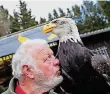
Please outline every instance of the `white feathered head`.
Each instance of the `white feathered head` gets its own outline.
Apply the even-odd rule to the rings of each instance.
[[[81,40],[79,34],[78,29],[76,25],[76,24],[73,19],[69,18],[60,18],[52,20],[49,24],[46,24],[43,28],[43,32],[46,33],[51,32],[57,35],[60,39],[64,40],[65,37],[65,39],[74,38],[74,40],[77,40],[81,42]]]

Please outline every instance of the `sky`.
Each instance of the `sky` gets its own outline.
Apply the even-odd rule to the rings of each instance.
[[[37,21],[39,21],[40,17],[47,18],[48,18],[48,14],[50,11],[51,15],[54,8],[55,10],[56,8],[57,12],[59,7],[63,9],[64,12],[66,12],[66,9],[69,8],[71,9],[72,6],[76,4],[77,5],[81,5],[83,2],[83,0],[23,0],[21,1],[25,1],[27,5],[27,9],[31,9],[32,11],[32,15],[35,16]],[[19,0],[0,0],[0,5],[3,5],[4,7],[4,8],[8,9],[10,15],[13,15],[14,8],[16,10],[14,11],[19,11]]]

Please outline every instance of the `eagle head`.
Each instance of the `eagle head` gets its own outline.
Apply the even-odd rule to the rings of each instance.
[[[78,41],[82,42],[81,41],[79,34],[78,29],[76,25],[76,24],[73,19],[69,18],[58,18],[53,20],[48,24],[47,23],[44,27],[43,25],[43,32],[46,33],[52,32],[53,33],[57,35],[60,39],[60,41],[67,41],[67,39],[73,38],[73,40]]]

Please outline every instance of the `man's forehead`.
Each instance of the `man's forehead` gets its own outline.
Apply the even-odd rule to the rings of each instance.
[[[38,48],[34,50],[31,52],[33,57],[37,59],[43,59],[46,55],[51,54],[53,54],[53,51],[47,46],[45,47]]]
[[[49,46],[47,45],[39,45],[41,46],[36,46],[35,49],[38,50],[49,49]]]
[[[39,54],[44,53],[48,51],[52,51],[49,47],[48,45],[43,45],[35,47],[34,46],[34,50],[33,48],[32,53],[34,53]]]

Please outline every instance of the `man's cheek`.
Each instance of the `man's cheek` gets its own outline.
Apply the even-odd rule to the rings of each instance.
[[[49,76],[53,75],[54,71],[52,67],[46,66],[45,66],[44,70],[44,74],[47,76]]]
[[[43,71],[44,75],[47,76],[51,76],[52,75],[54,71],[52,66],[48,64],[44,64],[43,66],[43,64],[39,64],[38,66],[41,71]]]

